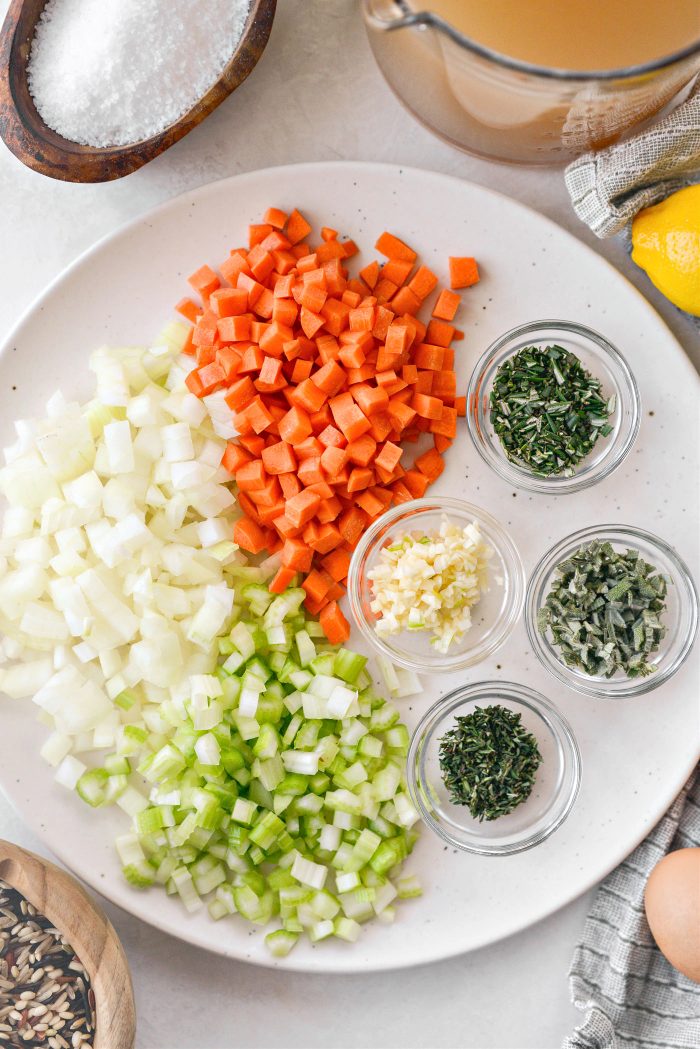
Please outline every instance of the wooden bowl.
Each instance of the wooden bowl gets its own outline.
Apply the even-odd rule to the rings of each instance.
[[[110,921],[73,877],[50,862],[13,844],[0,839],[0,878],[17,890],[66,937],[87,970],[95,996],[96,1027],[94,1049],[133,1049],[136,1026],[136,1018],[132,984],[125,952]]]
[[[249,15],[240,42],[218,80],[196,104],[176,122],[157,135],[130,145],[99,148],[78,144],[65,139],[47,126],[38,113],[28,89],[27,64],[36,24],[47,0],[11,0],[0,35],[0,136],[8,147],[26,166],[55,179],[84,183],[110,181],[130,174],[170,147],[204,119],[247,78],[261,57],[269,37],[276,8],[276,0],[251,0]]]

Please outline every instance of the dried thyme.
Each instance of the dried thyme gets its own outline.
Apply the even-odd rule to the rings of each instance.
[[[615,396],[606,399],[599,380],[590,374],[574,354],[557,344],[543,347],[527,346],[505,361],[498,369],[490,396],[490,420],[509,460],[540,475],[573,475],[575,469],[593,448],[599,437],[607,436],[613,429],[608,420],[615,409]]]
[[[471,714],[455,717],[456,725],[440,739],[439,758],[444,782],[453,804],[466,805],[474,819],[490,821],[509,813],[530,796],[542,758],[535,738],[521,723],[521,714],[499,705],[484,707],[476,707]]]
[[[95,1031],[95,1000],[89,979],[80,961],[61,933],[15,889],[0,879],[0,1046],[21,1049],[44,1046],[48,1049],[92,1049]]]
[[[566,665],[582,670],[589,675],[611,677],[619,671],[631,678],[646,676],[657,670],[648,658],[658,650],[666,631],[662,619],[666,607],[667,581],[654,566],[645,561],[636,549],[628,549],[623,553],[616,551],[610,543],[595,540],[582,546],[570,557],[557,566],[556,575],[544,605],[538,612],[538,629],[545,634],[550,629],[553,641]]]

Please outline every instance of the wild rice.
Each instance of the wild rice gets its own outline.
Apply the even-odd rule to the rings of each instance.
[[[17,891],[0,879],[0,1046],[11,1049],[92,1049],[95,1027],[95,998],[85,969],[62,934]]]

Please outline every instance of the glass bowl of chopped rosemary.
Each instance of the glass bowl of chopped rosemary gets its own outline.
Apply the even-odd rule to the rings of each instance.
[[[544,320],[527,323],[504,334],[487,349],[473,370],[467,393],[469,433],[481,457],[509,483],[534,492],[550,494],[566,494],[590,487],[611,474],[627,456],[636,438],[640,423],[640,401],[636,381],[623,356],[604,336],[580,324],[561,320]]]
[[[555,677],[580,693],[601,698],[622,698],[646,693],[664,683],[678,670],[691,650],[698,627],[698,595],[687,565],[667,543],[652,534],[633,526],[606,524],[589,526],[563,539],[540,560],[530,580],[526,599],[526,622],[529,639],[538,658]]]
[[[353,554],[348,574],[348,597],[352,615],[363,636],[379,653],[377,661],[391,673],[391,663],[418,672],[451,672],[470,667],[488,657],[505,641],[521,615],[525,581],[521,558],[511,537],[494,517],[475,505],[439,496],[414,500],[395,506],[376,519],[363,535]]]
[[[407,775],[410,794],[425,823],[445,842],[464,851],[484,855],[506,855],[518,853],[540,844],[562,824],[573,807],[580,786],[581,766],[579,749],[570,726],[555,707],[540,694],[524,686],[505,681],[485,681],[460,687],[436,703],[422,718],[412,738],[407,761]]]

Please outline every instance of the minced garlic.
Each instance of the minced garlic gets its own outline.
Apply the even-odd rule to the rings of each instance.
[[[379,637],[396,634],[404,630],[431,631],[433,644],[438,652],[445,654],[453,642],[459,641],[471,625],[471,608],[478,602],[487,583],[487,564],[494,551],[483,541],[476,521],[461,527],[444,516],[438,531],[427,534],[412,532],[380,550],[379,561],[368,573],[373,596],[370,608],[378,617],[375,628]]]

